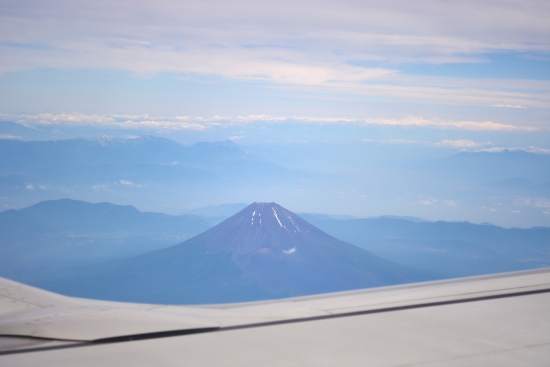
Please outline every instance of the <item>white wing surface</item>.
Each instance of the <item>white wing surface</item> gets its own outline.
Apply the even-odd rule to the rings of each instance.
[[[0,365],[5,366],[96,366],[100,365],[133,366],[293,366],[317,366],[372,365],[379,366],[550,365],[550,269],[380,288],[271,301],[224,305],[172,306],[107,302],[66,297],[0,278]]]

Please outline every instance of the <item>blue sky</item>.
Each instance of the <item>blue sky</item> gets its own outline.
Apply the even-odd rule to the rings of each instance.
[[[0,8],[0,111],[4,118],[31,124],[45,123],[44,119],[32,118],[36,114],[147,115],[173,120],[177,116],[189,116],[196,119],[223,116],[234,122],[241,116],[262,115],[296,117],[403,120],[409,116],[450,123],[449,128],[456,129],[461,121],[503,124],[533,131],[548,131],[550,103],[550,12],[547,2],[441,1],[325,1],[321,3],[309,1],[203,1],[199,3],[172,1],[151,2],[143,1],[52,1],[47,3],[31,1],[3,1]],[[58,118],[49,123],[74,124],[77,117],[64,121]],[[437,129],[446,128],[445,123],[431,126]]]

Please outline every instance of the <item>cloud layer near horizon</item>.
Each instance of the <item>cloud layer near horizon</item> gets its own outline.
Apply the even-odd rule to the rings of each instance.
[[[443,121],[412,116],[401,119],[371,118],[365,119],[336,118],[330,117],[279,116],[263,115],[235,116],[215,116],[211,117],[189,116],[176,116],[170,117],[142,115],[109,115],[73,113],[53,114],[47,113],[32,115],[13,115],[0,113],[0,118],[4,120],[12,120],[26,126],[54,125],[77,126],[92,126],[108,128],[170,130],[203,130],[214,127],[235,126],[257,123],[276,124],[290,124],[294,123],[319,124],[387,125],[392,126],[433,128],[438,129],[450,129],[474,131],[499,131],[503,132],[526,131],[538,131],[538,128],[526,126],[517,126],[489,121]]]

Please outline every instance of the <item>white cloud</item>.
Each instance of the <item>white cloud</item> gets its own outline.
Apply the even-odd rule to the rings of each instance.
[[[6,139],[11,140],[18,139],[22,138],[20,136],[16,136],[8,134],[0,134],[0,139]]]
[[[356,123],[360,120],[355,119],[340,117],[312,117],[294,116],[292,117],[283,117],[278,121],[292,121],[323,124],[340,123]]]
[[[537,147],[535,146],[529,146],[531,147],[522,148],[514,147],[510,148],[502,147],[496,147],[488,148],[477,150],[475,151],[482,152],[488,152],[497,153],[507,151],[523,151],[531,153],[542,154],[550,154],[550,149]]]
[[[421,199],[420,202],[421,204],[426,205],[431,205],[436,203],[440,200],[437,199],[429,198],[427,199]]]
[[[132,182],[127,180],[121,180],[118,182],[122,185],[129,186],[133,186],[136,185]]]
[[[381,143],[390,144],[406,145],[411,144],[419,144],[420,142],[415,140],[401,139],[388,139],[384,140],[380,140]]]
[[[548,199],[540,199],[536,201],[535,201],[534,205],[537,207],[542,208],[546,208],[544,209],[550,208],[550,200]]]
[[[495,106],[494,104],[494,107],[509,108],[526,108],[526,107],[519,105],[500,104],[496,104]]]
[[[39,185],[39,189],[42,190],[47,190],[47,187],[43,185]]]
[[[450,206],[453,206],[454,207],[459,205],[461,201],[459,200],[443,200],[444,203]]]
[[[514,201],[515,206],[516,205],[525,206],[529,206],[531,207],[547,209],[550,208],[550,199],[546,198],[520,198]]]
[[[291,254],[296,252],[296,247],[294,247],[288,250],[283,250],[283,253],[287,254]]]
[[[178,117],[172,119],[154,118],[148,115],[135,116],[121,115],[102,115],[96,114],[88,115],[80,113],[72,113],[54,114],[46,113],[48,114],[28,115],[29,114],[18,115],[0,114],[1,117],[15,121],[26,126],[55,125],[80,126],[111,127],[126,129],[171,130],[204,130],[210,122],[214,123],[215,119],[207,121],[199,119],[185,121]]]
[[[147,185],[145,185],[137,184],[131,181],[122,179],[117,182],[121,185],[129,187],[134,187],[138,188],[147,187]],[[173,162],[169,165],[177,165],[177,162]]]
[[[550,149],[537,147],[535,146],[529,146],[531,147],[523,148],[519,148],[519,150],[523,150],[527,152],[542,154],[550,154]],[[513,148],[512,150],[514,150]]]
[[[349,61],[367,61],[388,60],[392,62],[436,63],[481,62],[479,54],[507,51],[530,52],[550,52],[548,19],[550,14],[544,1],[532,2],[527,6],[520,0],[502,2],[469,0],[450,2],[423,0],[405,3],[396,0],[380,1],[331,0],[320,2],[311,0],[250,1],[205,0],[198,3],[167,0],[154,2],[58,0],[45,6],[37,0],[24,1],[4,1],[0,8],[0,73],[40,68],[126,70],[145,77],[165,72],[189,75],[214,75],[229,79],[265,81],[280,85],[325,88],[338,92],[452,103],[463,103],[505,107],[549,107],[548,87],[541,93],[518,87],[518,81],[508,81],[509,88],[471,87],[476,81],[470,80],[467,87],[457,87],[457,81],[425,77],[405,78],[394,68],[360,67]],[[165,123],[161,121],[150,121],[152,125]]]
[[[400,119],[374,118],[359,119],[340,117],[279,116],[263,115],[233,116],[225,116],[215,115],[211,117],[193,116],[177,116],[173,117],[142,115],[102,115],[96,114],[88,115],[80,113],[46,114],[31,115],[27,114],[17,115],[5,114],[0,114],[3,119],[15,121],[26,126],[55,125],[82,126],[111,127],[125,129],[170,130],[203,130],[218,126],[234,126],[258,123],[275,124],[284,123],[325,124],[387,125],[393,126],[464,130],[475,131],[538,131],[536,127],[518,126],[489,121],[466,121],[427,119],[415,116],[410,116]]]
[[[95,184],[97,185],[93,185],[92,188],[95,191],[107,190],[108,186],[109,185],[103,184]]]
[[[435,146],[442,147],[446,147],[466,149],[476,148],[489,145],[493,145],[492,144],[491,142],[481,142],[483,143],[473,141],[471,140],[466,140],[460,139],[458,140],[443,140],[434,144]]]
[[[522,127],[490,121],[451,121],[429,120],[421,117],[409,116],[408,117],[401,119],[370,118],[365,120],[365,123],[370,124],[401,126],[424,127],[428,127],[448,129],[472,130],[475,131],[519,131],[521,130],[530,131],[538,130],[533,127]]]
[[[28,183],[27,183],[25,187],[27,190],[34,190],[34,186],[32,184]]]
[[[433,0],[422,0],[405,4],[400,1],[371,1],[332,0],[321,2],[306,0],[297,3],[289,0],[271,1],[237,1],[205,0],[199,4],[175,1],[142,2],[137,4],[127,0],[117,2],[61,0],[44,7],[36,0],[32,1],[4,3],[1,21],[2,41],[27,47],[17,47],[17,55],[4,58],[2,66],[13,68],[66,62],[71,67],[110,67],[117,66],[146,73],[182,69],[194,72],[226,68],[228,73],[255,74],[265,72],[261,65],[281,60],[305,63],[317,59],[362,59],[390,58],[394,60],[429,61],[436,62],[474,59],[464,54],[506,50],[529,51],[548,51],[548,9],[543,2],[533,2],[527,7],[520,1],[497,2],[466,0],[452,3]],[[285,70],[281,74],[293,74]],[[284,55],[277,59],[274,54]]]

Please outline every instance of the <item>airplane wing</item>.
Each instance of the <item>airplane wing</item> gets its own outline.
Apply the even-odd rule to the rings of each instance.
[[[536,271],[518,272],[327,294],[271,301],[235,304],[182,306],[121,303],[72,298],[56,294],[0,278],[0,365],[5,366],[242,366],[451,366],[532,366],[550,365],[550,268]]]

